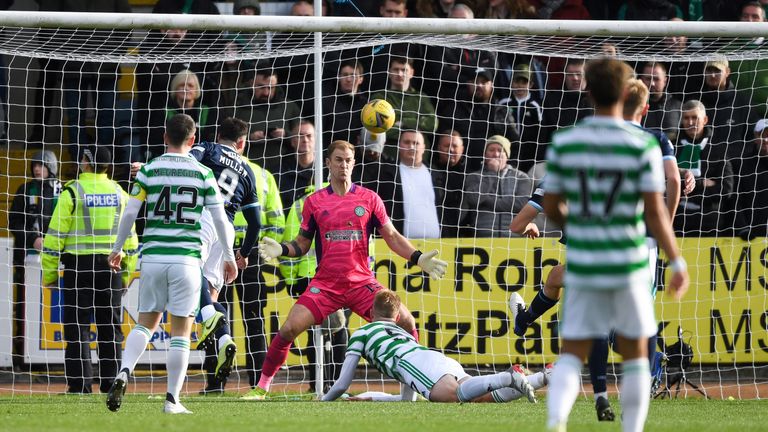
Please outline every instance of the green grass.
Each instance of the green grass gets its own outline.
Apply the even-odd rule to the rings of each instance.
[[[64,431],[151,432],[196,431],[217,432],[252,431],[351,432],[410,431],[428,432],[469,431],[539,431],[544,430],[547,404],[543,401],[535,405],[520,401],[508,404],[460,404],[336,402],[332,403],[308,402],[249,402],[228,398],[211,398],[189,397],[182,402],[195,414],[190,416],[167,416],[161,414],[162,400],[139,395],[127,396],[120,413],[112,413],[107,410],[102,396],[22,396],[0,398],[0,431]],[[646,431],[686,432],[763,430],[768,419],[768,405],[763,401],[734,401],[689,399],[652,401]],[[580,397],[572,413],[568,431],[620,431],[620,423],[597,423],[592,402]]]

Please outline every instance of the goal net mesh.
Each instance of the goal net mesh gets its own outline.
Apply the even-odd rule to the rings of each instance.
[[[273,177],[281,203],[263,211],[264,234],[283,241],[296,234],[296,212],[312,181],[312,149],[338,139],[350,140],[358,150],[354,180],[379,192],[395,225],[422,250],[437,249],[450,266],[444,280],[431,281],[377,239],[371,251],[371,263],[381,284],[399,293],[414,315],[421,343],[459,361],[470,373],[504,369],[517,362],[537,371],[558,357],[557,305],[532,324],[523,338],[514,335],[507,299],[515,291],[529,304],[541,290],[553,266],[565,258],[559,229],[540,215],[535,221],[543,237],[530,240],[510,233],[509,224],[542,180],[546,147],[551,133],[593,113],[582,85],[582,61],[609,53],[629,63],[652,90],[646,126],[665,131],[677,151],[679,165],[694,172],[696,189],[682,199],[674,224],[692,276],[691,291],[679,304],[664,296],[665,259],[658,260],[659,292],[655,302],[660,352],[678,341],[678,328],[694,353],[685,377],[704,387],[710,396],[766,397],[768,349],[768,301],[766,295],[766,224],[768,220],[767,146],[762,141],[768,91],[768,52],[762,38],[517,35],[323,33],[321,94],[315,93],[313,33],[177,30],[120,30],[2,27],[0,33],[3,153],[0,183],[9,250],[0,266],[6,301],[0,307],[0,366],[9,368],[0,390],[19,394],[65,391],[65,338],[61,291],[41,288],[39,253],[33,240],[45,233],[46,218],[39,216],[57,197],[21,185],[31,181],[39,151],[51,151],[58,161],[42,164],[63,183],[76,177],[78,148],[89,143],[111,148],[115,160],[110,174],[128,190],[131,162],[144,162],[162,153],[165,118],[182,111],[197,120],[199,140],[215,140],[219,121],[233,115],[250,126],[246,156],[269,172],[259,184],[266,189]],[[243,287],[224,289],[239,356],[225,389],[243,392],[254,384],[268,345],[301,290],[307,288],[309,264],[282,262],[255,266],[241,282]],[[165,392],[164,362],[169,338],[165,322],[137,366],[138,391]],[[274,383],[275,394],[306,392],[311,383],[307,336],[301,335]],[[352,314],[346,325],[334,322],[323,325],[326,385],[340,369],[347,336],[363,323]],[[395,127],[377,138],[363,132],[358,110],[371,98],[389,99],[398,115]],[[371,368],[360,368],[353,390],[400,391]],[[123,295],[122,331],[126,336],[137,320],[137,281]],[[507,140],[508,165],[498,174],[486,158],[486,140]],[[192,352],[187,391],[195,392],[205,387],[202,353]],[[97,352],[98,333],[94,324],[89,333],[92,347],[94,392],[101,378]],[[618,382],[620,356],[610,354],[608,385]],[[691,100],[701,101],[705,109],[698,117],[685,110]],[[323,132],[315,131],[315,99],[320,99]],[[678,377],[680,357],[670,357],[667,377]],[[429,171],[415,170],[406,163],[426,166]]]

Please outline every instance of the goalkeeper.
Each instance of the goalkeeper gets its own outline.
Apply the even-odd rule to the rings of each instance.
[[[348,308],[366,320],[371,321],[371,308],[375,294],[384,288],[376,279],[369,266],[368,247],[372,232],[375,227],[392,251],[420,267],[433,278],[441,278],[445,273],[447,263],[436,258],[437,250],[422,254],[403,236],[394,227],[385,211],[381,198],[373,191],[352,183],[351,176],[354,163],[354,145],[345,141],[333,141],[327,151],[326,164],[329,170],[330,185],[310,195],[305,201],[299,233],[290,243],[279,243],[265,236],[259,246],[259,253],[266,262],[280,256],[297,257],[308,253],[314,238],[316,245],[317,270],[308,287],[290,310],[287,318],[270,344],[262,369],[262,373],[257,387],[242,397],[249,400],[264,400],[273,378],[286,359],[294,339],[312,325],[321,323],[327,315],[341,308]],[[417,337],[414,318],[406,308],[400,305],[398,325]]]
[[[543,371],[529,377],[538,384],[529,381],[520,368],[514,366],[507,371],[491,375],[470,377],[459,363],[441,353],[419,345],[413,337],[395,324],[401,305],[399,297],[393,291],[381,290],[375,296],[371,313],[373,321],[354,332],[350,340],[340,378],[321,400],[333,401],[342,395],[352,382],[359,360],[363,356],[382,373],[403,383],[400,400],[410,401],[414,390],[431,402],[506,402],[525,396],[531,402],[535,402],[534,387],[540,387],[546,384],[547,378]]]

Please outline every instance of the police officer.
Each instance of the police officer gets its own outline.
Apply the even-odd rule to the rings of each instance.
[[[262,271],[269,271],[270,267],[261,268],[261,260],[255,247],[249,258],[249,265],[239,274],[233,285],[234,289],[225,286],[219,298],[233,305],[235,291],[240,302],[244,328],[246,333],[246,368],[251,387],[255,387],[260,377],[260,368],[266,355],[267,347],[264,314],[267,297],[266,283]],[[266,236],[282,242],[285,220],[280,193],[272,173],[248,159],[241,154],[242,158],[247,161],[254,174],[258,201],[261,205],[261,217],[262,225],[259,238]],[[206,362],[204,366],[207,372],[207,386],[200,394],[218,393],[223,392],[224,382],[215,379],[213,372],[217,361],[212,352],[207,352]],[[239,249],[245,235],[247,223],[241,211],[235,214],[234,224],[236,233],[234,249]]]
[[[107,259],[117,235],[118,224],[128,199],[128,194],[105,174],[112,161],[111,151],[102,147],[81,147],[79,154],[80,176],[65,185],[52,216],[43,244],[42,258],[43,286],[58,287],[59,263],[63,264],[63,278],[61,286],[65,348],[65,372],[67,383],[67,393],[91,393],[92,372],[90,345],[90,324],[92,314],[95,319],[98,346],[100,382],[100,391],[105,394],[110,388],[112,378],[117,375],[121,352],[120,345],[123,340],[121,322],[123,289],[135,268],[138,241],[134,233],[125,246],[124,270],[121,275],[111,272]]]

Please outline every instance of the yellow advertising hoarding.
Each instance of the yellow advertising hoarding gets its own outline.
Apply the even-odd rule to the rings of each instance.
[[[429,347],[441,350],[465,364],[499,364],[526,360],[532,363],[546,363],[556,359],[558,329],[556,319],[557,308],[553,308],[537,323],[531,327],[525,339],[515,337],[511,330],[507,302],[510,292],[518,291],[528,303],[540,288],[550,269],[564,258],[564,249],[555,239],[464,239],[415,242],[421,250],[439,249],[441,258],[450,263],[445,278],[439,281],[429,280],[403,259],[392,254],[382,240],[375,241],[375,269],[378,280],[385,286],[399,293],[416,318],[421,342]],[[682,302],[675,302],[664,295],[662,286],[655,302],[661,337],[669,344],[677,341],[678,325],[682,327],[695,352],[695,363],[768,363],[768,298],[767,294],[768,240],[760,239],[748,243],[738,239],[691,238],[680,241],[691,275],[691,290]],[[279,279],[268,273],[269,300],[265,313],[267,331],[274,334],[293,303]],[[45,350],[61,350],[60,325],[50,311],[50,294],[44,292],[40,328],[40,347]],[[243,328],[237,312],[234,329],[241,354],[245,349],[242,338]],[[360,326],[362,321],[355,316],[349,325],[352,330]],[[289,358],[289,364],[297,364],[303,361],[294,353]],[[308,338],[300,336],[296,346],[305,346]],[[124,331],[127,335],[131,320],[127,318]],[[237,364],[244,365],[242,354]]]

